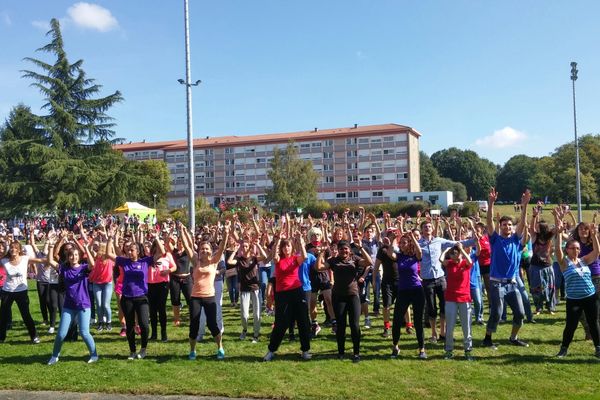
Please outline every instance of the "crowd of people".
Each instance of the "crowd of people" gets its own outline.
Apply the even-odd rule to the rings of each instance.
[[[231,305],[240,309],[240,340],[260,341],[263,314],[275,315],[264,361],[273,360],[287,332],[293,338],[297,330],[302,359],[311,360],[311,340],[325,328],[331,328],[335,334],[339,359],[346,358],[346,332],[349,325],[353,362],[360,362],[362,329],[370,329],[372,315],[383,316],[383,338],[391,337],[391,358],[398,358],[401,332],[416,333],[416,355],[427,360],[426,335],[431,343],[444,342],[444,358],[454,358],[454,330],[458,321],[462,329],[464,358],[474,360],[472,324],[487,325],[481,345],[496,350],[493,338],[500,321],[506,320],[507,307],[512,311],[512,327],[508,343],[515,346],[529,347],[519,334],[524,321],[535,323],[535,316],[543,312],[554,313],[563,288],[566,304],[566,321],[558,357],[565,357],[579,322],[594,345],[594,356],[600,358],[599,317],[600,270],[598,229],[594,223],[576,222],[568,210],[561,206],[551,210],[551,221],[544,221],[539,204],[533,207],[531,219],[527,216],[531,195],[527,190],[523,195],[517,220],[495,214],[494,205],[499,194],[491,188],[485,220],[475,216],[463,219],[453,212],[448,218],[421,212],[416,217],[367,214],[361,207],[360,212],[318,218],[283,215],[277,220],[257,215],[244,224],[238,218],[200,227],[193,232],[177,221],[130,223],[107,215],[73,219],[41,230],[35,223],[22,226],[27,243],[23,246],[13,230],[0,230],[0,296],[0,343],[5,341],[13,319],[12,304],[16,303],[33,344],[40,342],[29,307],[28,279],[35,279],[43,323],[56,338],[48,365],[57,364],[64,340],[79,333],[89,350],[89,363],[97,362],[99,355],[91,330],[112,331],[114,320],[120,325],[119,334],[127,338],[130,360],[146,358],[149,340],[168,341],[168,300],[170,296],[173,326],[178,327],[187,316],[189,328],[189,360],[196,360],[196,345],[208,329],[215,343],[217,359],[224,359],[222,296],[226,284]],[[117,299],[118,316],[114,319],[111,304],[113,292]],[[189,310],[189,316],[181,313],[183,299]],[[252,312],[252,327],[249,333],[250,308]],[[319,313],[323,314],[324,322],[319,323]]]

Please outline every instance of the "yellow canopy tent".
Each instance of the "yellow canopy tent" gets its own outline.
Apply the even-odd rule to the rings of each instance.
[[[142,223],[148,215],[150,219],[151,224],[156,216],[156,209],[149,208],[136,202],[125,202],[123,205],[117,208],[113,211],[115,214],[123,216],[127,215],[131,216],[136,214]]]

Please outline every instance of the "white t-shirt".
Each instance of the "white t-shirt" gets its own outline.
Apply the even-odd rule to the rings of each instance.
[[[15,265],[11,264],[9,260],[5,258],[0,261],[6,271],[7,276],[2,290],[6,292],[19,292],[28,290],[27,279],[27,273],[29,258],[28,256],[21,256],[19,264]]]

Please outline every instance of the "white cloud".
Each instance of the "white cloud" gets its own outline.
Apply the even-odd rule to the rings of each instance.
[[[118,27],[118,20],[113,16],[109,10],[98,5],[84,2],[79,2],[68,8],[67,13],[69,16],[71,21],[76,25],[83,28],[95,29],[101,32],[106,32]]]
[[[2,11],[4,12],[0,12],[0,18],[5,26],[10,26],[12,25],[12,21],[9,15],[6,11]]]
[[[50,25],[49,21],[46,21],[36,20],[31,22],[32,26],[34,26],[34,27],[44,31],[45,32],[50,30]]]
[[[499,130],[494,131],[491,135],[478,139],[474,142],[478,146],[483,146],[487,148],[501,149],[505,148],[514,147],[520,144],[527,139],[527,135],[523,132],[507,126]]]

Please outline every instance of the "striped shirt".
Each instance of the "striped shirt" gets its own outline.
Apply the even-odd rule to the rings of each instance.
[[[577,264],[573,264],[572,261],[567,259],[568,267],[563,273],[564,280],[565,284],[566,296],[569,299],[581,299],[589,297],[595,294],[595,288],[592,282],[590,268],[580,259]]]

